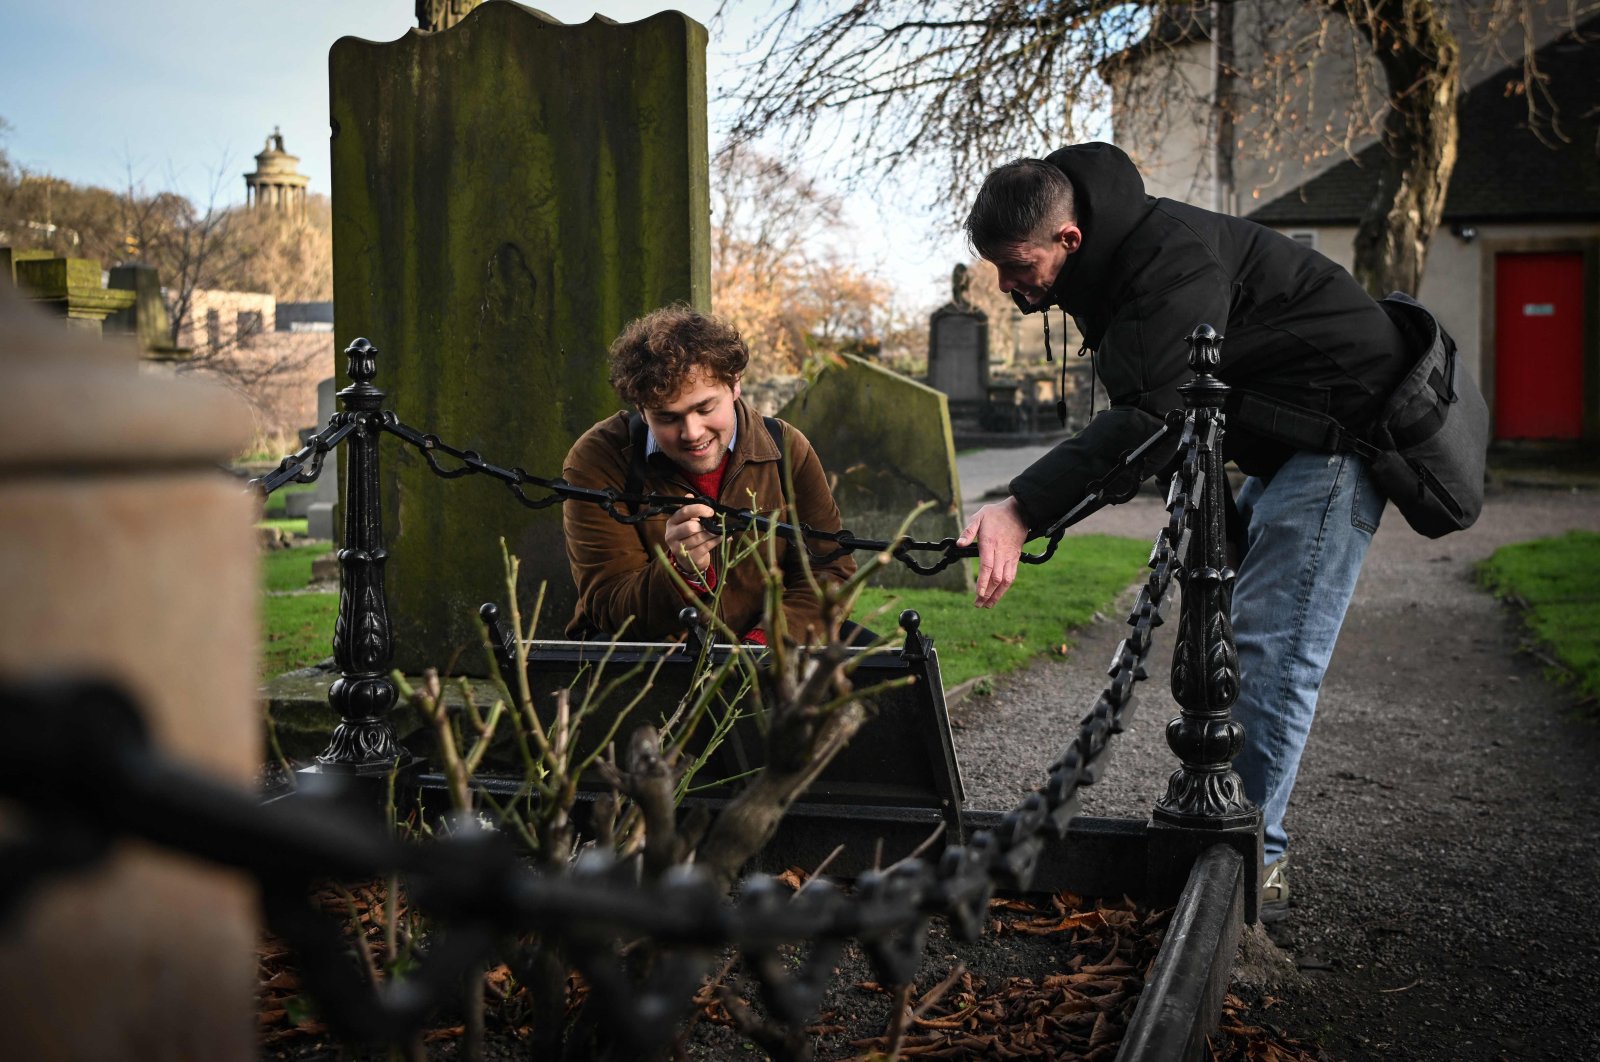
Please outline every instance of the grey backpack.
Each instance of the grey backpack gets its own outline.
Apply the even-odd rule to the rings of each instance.
[[[1380,302],[1419,357],[1391,395],[1372,429],[1364,437],[1350,431],[1333,418],[1254,392],[1234,388],[1224,409],[1243,427],[1301,448],[1326,452],[1353,451],[1369,459],[1376,480],[1413,529],[1432,539],[1473,525],[1483,504],[1489,419],[1486,402],[1457,355],[1456,344],[1429,310],[1404,293],[1395,292]]]

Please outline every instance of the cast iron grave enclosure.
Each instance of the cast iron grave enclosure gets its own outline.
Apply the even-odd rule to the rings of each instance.
[[[594,987],[596,1004],[626,1051],[655,1051],[670,1038],[683,1005],[681,988],[705,975],[704,952],[734,948],[761,981],[774,1015],[792,1024],[808,1020],[841,942],[858,939],[888,984],[905,982],[917,967],[928,918],[942,915],[963,938],[979,934],[995,889],[1027,890],[1045,874],[1075,874],[1072,859],[1088,852],[1094,892],[1125,891],[1156,904],[1178,900],[1174,926],[1124,1042],[1122,1059],[1192,1056],[1215,1016],[1240,917],[1253,920],[1260,863],[1259,814],[1244,802],[1228,765],[1240,736],[1228,713],[1238,683],[1227,613],[1232,574],[1222,563],[1221,384],[1210,376],[1222,338],[1203,325],[1189,338],[1196,379],[1183,390],[1186,404],[1051,529],[1046,550],[1023,559],[1038,564],[1052,557],[1067,526],[1103,505],[1131,497],[1142,459],[1160,443],[1176,446],[1180,461],[1149,570],[1102,691],[1037,790],[1007,813],[964,813],[959,838],[936,857],[907,857],[886,871],[865,868],[848,895],[816,878],[791,899],[761,874],[745,878],[731,904],[691,865],[676,868],[658,883],[640,886],[628,862],[591,849],[565,874],[536,874],[504,846],[464,826],[457,836],[423,845],[403,844],[312,791],[265,804],[185,771],[150,751],[136,709],[120,692],[95,683],[10,688],[0,750],[0,792],[29,811],[28,827],[4,847],[0,915],[48,876],[92,865],[118,836],[136,836],[246,871],[260,883],[267,922],[304,956],[306,983],[341,1034],[356,1040],[398,1042],[417,1029],[467,970],[479,968],[506,934],[537,932],[557,941]],[[349,441],[336,656],[341,673],[329,691],[341,724],[317,766],[335,781],[412,766],[394,738],[381,512],[376,485],[379,435],[389,433],[418,448],[440,476],[490,475],[533,509],[568,500],[599,505],[627,522],[690,503],[710,504],[729,532],[751,527],[834,548],[886,551],[915,571],[934,571],[973,553],[953,543],[863,541],[844,531],[828,535],[701,499],[593,491],[491,464],[401,423],[373,384],[377,351],[360,339],[349,350],[351,383],[330,425],[258,483],[263,491],[316,478],[329,451]],[[1175,576],[1185,589],[1172,682],[1183,712],[1167,729],[1180,764],[1149,822],[1079,819],[1079,789],[1103,776],[1112,738],[1127,726],[1167,587]],[[446,919],[424,964],[400,992],[357,983],[331,923],[303,904],[309,884],[323,877],[381,877],[403,872],[416,903]],[[615,941],[648,936],[661,947],[661,962],[644,982],[628,977],[615,954]],[[815,944],[800,970],[786,970],[775,949],[794,940]],[[913,629],[907,643],[921,653],[924,636]]]

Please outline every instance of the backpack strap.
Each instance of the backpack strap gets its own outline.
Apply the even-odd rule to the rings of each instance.
[[[779,465],[780,477],[786,474],[787,470],[786,463],[786,454],[782,422],[774,417],[763,417],[763,422],[777,449]]]
[[[628,413],[628,423],[630,442],[630,459],[623,493],[630,496],[638,495],[642,490],[647,470],[646,457],[648,430],[642,415],[636,410]],[[627,504],[630,515],[637,513],[637,505],[630,501]]]
[[[1224,412],[1231,422],[1248,431],[1269,437],[1300,449],[1322,452],[1354,452],[1373,460],[1379,453],[1377,449],[1332,417],[1267,395],[1234,387],[1225,399]]]

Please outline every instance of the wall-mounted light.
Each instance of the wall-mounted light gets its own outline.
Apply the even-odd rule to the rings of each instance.
[[[1463,222],[1457,222],[1452,225],[1450,230],[1453,235],[1465,243],[1471,243],[1478,235],[1476,227],[1469,223]]]

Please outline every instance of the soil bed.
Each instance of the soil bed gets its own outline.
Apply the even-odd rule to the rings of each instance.
[[[888,1058],[896,1036],[894,1015],[903,1013],[899,1057],[1111,1060],[1115,1055],[1162,939],[1170,912],[1144,909],[1128,901],[1092,902],[1064,892],[1048,898],[993,900],[985,933],[977,942],[956,941],[943,919],[932,922],[915,983],[903,993],[878,983],[872,965],[854,944],[846,948],[806,1037],[817,1060]],[[270,935],[260,947],[259,1041],[263,1060],[388,1059],[385,1050],[341,1049],[302,997],[292,954]],[[717,983],[705,982],[694,998],[694,1012],[674,1057],[705,1060],[763,1058],[759,989],[731,960]],[[503,965],[487,974],[486,1060],[529,1057],[528,1000]],[[1231,998],[1212,1057],[1263,1062],[1308,1062],[1319,1057],[1261,1024],[1240,1020],[1241,1002]],[[373,964],[383,961],[382,887],[371,885],[341,891],[327,888],[318,898],[325,913],[355,917],[345,931],[354,946],[356,922]],[[463,1057],[461,1015],[445,1012],[421,1037],[410,1057],[453,1059]],[[569,1002],[587,991],[575,976],[569,983]]]

